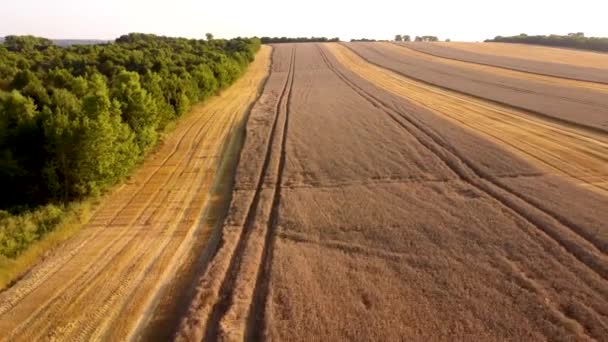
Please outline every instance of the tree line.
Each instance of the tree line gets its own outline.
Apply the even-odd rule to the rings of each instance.
[[[120,37],[110,44],[73,46],[64,48],[53,45],[51,40],[29,36],[8,36],[0,47],[0,189],[0,209],[15,209],[35,206],[51,202],[66,202],[100,192],[126,175],[158,141],[159,134],[168,123],[178,118],[195,103],[204,100],[237,79],[252,60],[260,45],[260,39],[202,40],[165,37],[135,33]]]
[[[414,39],[415,42],[436,42],[440,40],[435,36],[425,35],[427,36],[416,36]],[[398,42],[410,42],[412,38],[408,35],[404,35],[396,34],[394,40]]]
[[[262,37],[260,41],[264,44],[289,43],[293,43],[316,42],[338,42],[341,40],[337,37],[333,38],[319,37],[297,37],[293,38],[287,37]]]
[[[351,39],[350,42],[375,42],[378,40],[374,39],[370,39],[364,38],[357,39],[353,38],[355,39]]]
[[[497,36],[493,39],[488,39],[484,42],[498,42],[515,43],[539,45],[558,47],[565,47],[588,50],[606,52],[608,51],[608,38],[598,37],[585,37],[584,32],[576,32],[565,35],[528,35],[524,33],[516,36],[509,36],[505,37],[501,36]]]

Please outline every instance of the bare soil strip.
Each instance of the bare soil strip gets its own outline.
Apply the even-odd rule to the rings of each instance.
[[[198,106],[180,123],[169,139],[140,168],[123,187],[110,197],[94,215],[82,233],[35,268],[14,286],[0,294],[0,328],[2,339],[28,341],[41,339],[118,340],[127,337],[149,307],[151,301],[175,271],[198,237],[201,214],[209,199],[208,194],[220,160],[220,153],[228,135],[254,99],[259,85],[266,75],[270,52],[268,47],[264,47],[241,80],[203,106]]]
[[[472,43],[396,43],[417,51],[439,57],[460,61],[504,68],[524,72],[590,82],[608,83],[608,55],[606,54],[560,49],[545,48],[531,45],[523,46],[516,44],[501,44],[497,47],[497,51],[493,52],[495,44],[489,43],[480,44]],[[565,58],[561,55],[565,53],[569,55]],[[498,50],[503,50],[501,54]],[[587,58],[591,55],[591,59]]]
[[[588,132],[576,128],[541,120],[522,111],[503,106],[412,80],[390,71],[368,63],[344,46],[333,44],[329,47],[339,61],[358,74],[380,87],[451,119],[458,123],[498,141],[526,158],[543,166],[577,180],[579,184],[603,191],[608,191],[608,137],[604,134]]]

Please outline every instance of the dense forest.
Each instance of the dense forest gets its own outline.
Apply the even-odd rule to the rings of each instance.
[[[319,37],[298,37],[294,38],[284,37],[262,37],[260,41],[264,44],[283,43],[293,43],[316,42],[338,42],[341,40],[337,37],[333,38]]]
[[[570,33],[567,35],[551,35],[547,36],[543,35],[532,35],[522,34],[515,36],[507,36],[509,37],[498,36],[493,39],[488,39],[484,42],[496,42],[517,43],[561,47],[565,47],[588,50],[608,52],[608,38],[596,37],[585,37],[584,33],[580,32],[575,33]]]
[[[204,100],[236,80],[252,60],[261,43],[258,38],[215,39],[199,40],[140,34],[129,34],[116,39],[114,43],[60,47],[47,39],[28,36],[8,36],[0,46],[0,190],[0,255],[14,256],[30,242],[39,238],[56,222],[66,204],[98,194],[124,177],[156,144],[163,129],[186,112],[193,104]],[[12,216],[32,212],[41,219],[29,228],[10,220]],[[53,208],[48,215],[35,213],[48,210],[49,205]]]

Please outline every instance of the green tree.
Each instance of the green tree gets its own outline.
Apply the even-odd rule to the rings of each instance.
[[[16,89],[8,93],[0,91],[0,188],[3,189],[0,196],[0,204],[5,206],[11,203],[16,205],[33,204],[39,203],[43,185],[40,172],[44,159],[44,144],[41,131],[38,124],[39,113],[33,100],[23,95]]]
[[[5,37],[4,44],[10,51],[14,51],[21,52],[26,51],[30,52],[34,50],[43,50],[53,45],[52,41],[48,39],[31,36],[20,36],[10,35]]]
[[[116,77],[113,83],[112,90],[112,98],[118,101],[123,120],[127,123],[136,136],[136,142],[141,152],[145,152],[156,143],[158,136],[157,131],[160,120],[157,110],[156,103],[146,90],[141,87],[139,75],[137,73],[122,70]]]
[[[138,159],[139,150],[135,142],[135,134],[130,130],[129,125],[122,122],[120,114],[120,104],[116,101],[110,101],[109,92],[103,77],[98,74],[94,74],[90,77],[89,86],[90,91],[83,99],[83,111],[84,115],[80,121],[82,133],[76,164],[77,181],[74,187],[75,194],[81,196],[98,193],[126,175],[132,168]]]
[[[395,41],[400,42],[403,40],[402,35],[398,34],[396,35],[395,36]]]

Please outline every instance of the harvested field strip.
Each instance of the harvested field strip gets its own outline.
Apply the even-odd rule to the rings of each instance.
[[[259,275],[262,271],[264,259],[268,258],[268,245],[272,239],[272,225],[275,218],[279,197],[279,187],[284,159],[284,144],[287,128],[288,103],[293,83],[295,64],[295,46],[291,52],[290,62],[282,91],[278,98],[266,144],[265,156],[258,174],[254,192],[249,203],[243,227],[219,227],[224,231],[223,244],[206,275],[200,281],[199,292],[192,304],[191,309],[182,323],[176,339],[185,341],[215,339],[219,336],[233,340],[245,338],[249,321],[256,318],[248,313],[259,290]],[[263,188],[267,177],[277,176],[271,189]],[[270,200],[274,209],[266,210]]]
[[[203,106],[199,106],[180,123],[173,134],[158,151],[148,158],[127,184],[111,196],[95,214],[85,229],[66,246],[30,272],[24,279],[0,295],[0,328],[4,333],[2,338],[13,340],[58,339],[123,339],[129,334],[168,275],[188,250],[208,199],[208,192],[218,165],[220,151],[228,134],[256,96],[259,83],[265,78],[271,48],[264,47],[245,75],[230,88]],[[119,315],[130,318],[118,322]]]
[[[459,49],[472,52],[534,60],[545,62],[550,61],[554,63],[561,63],[588,67],[608,69],[608,54],[602,53],[562,48],[556,48],[530,45],[526,44],[502,43],[478,43],[456,42],[445,43],[443,42],[432,43],[452,48]]]
[[[577,128],[541,120],[522,111],[492,103],[410,79],[366,62],[346,47],[332,43],[329,48],[339,61],[350,69],[379,87],[438,113],[497,141],[530,160],[546,168],[577,180],[579,184],[604,192],[608,191],[608,136],[594,132],[587,132]]]
[[[415,136],[422,145],[439,158],[462,179],[474,187],[490,196],[506,209],[525,220],[548,240],[558,244],[573,257],[590,270],[604,282],[608,281],[608,262],[607,251],[601,247],[601,241],[596,241],[581,230],[540,207],[503,185],[493,177],[483,172],[463,156],[442,141],[432,130],[410,116],[399,112],[383,102],[357,85],[331,64],[330,60],[325,56],[325,61],[328,67],[356,92],[388,115],[400,126]],[[333,46],[329,48],[336,56],[341,52]]]
[[[608,84],[608,69],[555,62],[548,58],[542,61],[534,59],[526,59],[533,51],[528,53],[528,56],[516,57],[511,57],[504,55],[498,55],[483,53],[479,53],[441,44],[397,43],[397,44],[419,52],[438,57],[458,61],[483,65],[539,75],[579,81],[604,84]]]
[[[388,49],[409,56],[432,62],[442,63],[448,65],[502,76],[515,78],[549,85],[553,85],[591,90],[601,92],[608,93],[608,84],[604,84],[557,77],[525,72],[494,66],[484,65],[472,62],[461,61],[437,56],[411,49],[407,45],[388,43],[379,43]]]

